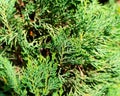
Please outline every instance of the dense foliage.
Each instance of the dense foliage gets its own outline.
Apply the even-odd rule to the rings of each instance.
[[[107,4],[104,5],[97,2],[97,0],[0,0],[0,96],[120,96],[120,58],[120,8],[119,4],[113,3],[112,0]]]

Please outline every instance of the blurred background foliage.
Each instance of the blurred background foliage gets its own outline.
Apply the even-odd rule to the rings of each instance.
[[[0,3],[0,96],[120,96],[120,60],[119,58],[120,54],[120,8],[119,1],[109,0],[106,2],[94,0],[1,0]]]

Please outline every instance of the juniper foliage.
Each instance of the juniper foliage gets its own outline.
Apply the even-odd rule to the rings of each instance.
[[[120,79],[120,68],[119,66],[120,62],[119,58],[120,52],[119,47],[120,43],[120,26],[120,9],[118,4],[110,3],[114,0],[110,0],[109,3],[104,5],[99,3],[97,0],[1,0],[0,3],[0,95],[7,96],[33,96],[31,95],[40,96],[114,96],[112,95],[119,96],[120,86],[119,87]],[[113,95],[113,90],[115,92]]]

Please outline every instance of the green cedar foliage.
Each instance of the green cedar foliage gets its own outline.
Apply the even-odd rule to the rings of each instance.
[[[0,95],[3,96],[67,96],[119,96],[120,85],[120,68],[119,66],[120,62],[119,58],[120,54],[119,45],[120,39],[120,9],[118,5],[112,3],[104,5],[98,4],[97,0],[1,0],[0,3]],[[114,90],[116,94],[113,94]],[[109,1],[112,2],[112,0]]]

